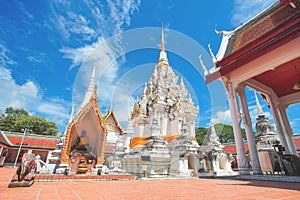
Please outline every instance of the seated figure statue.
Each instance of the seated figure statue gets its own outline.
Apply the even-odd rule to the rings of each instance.
[[[74,144],[71,148],[72,153],[73,151],[80,152],[87,152],[89,148],[89,140],[87,136],[86,135],[86,130],[83,130],[80,136],[77,137],[75,145]]]

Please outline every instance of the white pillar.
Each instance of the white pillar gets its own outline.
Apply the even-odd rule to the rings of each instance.
[[[144,124],[140,123],[139,122],[138,129],[138,136],[140,137],[144,137]]]
[[[281,123],[279,113],[278,105],[277,100],[275,103],[274,98],[269,97],[268,95],[268,99],[270,103],[270,105],[272,112],[274,120],[278,133],[279,138],[282,146],[285,147],[285,154],[289,154],[290,153],[288,147],[287,142],[284,135],[284,130]]]
[[[253,173],[256,174],[261,174],[261,169],[259,161],[257,149],[253,131],[252,128],[252,124],[249,112],[248,105],[244,89],[244,85],[243,84],[240,88],[239,86],[238,93],[240,98],[242,110],[243,110],[243,120],[246,132],[246,136],[247,138],[250,155],[250,161],[252,168]]]
[[[293,131],[289,122],[289,120],[286,112],[287,106],[279,106],[279,108],[280,116],[283,127],[285,131],[285,136],[287,143],[289,151],[292,154],[298,156],[298,155],[295,144],[293,138]]]
[[[235,142],[237,153],[238,171],[239,169],[240,174],[249,174],[248,162],[246,158],[244,147],[241,130],[240,127],[240,120],[241,120],[238,108],[235,89],[233,87],[231,82],[224,82],[226,89],[227,98],[229,103],[231,117],[234,134]]]

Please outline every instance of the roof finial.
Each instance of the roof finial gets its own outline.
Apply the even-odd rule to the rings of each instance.
[[[254,92],[256,101],[257,109],[257,115],[260,116],[265,116],[265,113],[264,113],[260,104],[257,96],[255,90]]]

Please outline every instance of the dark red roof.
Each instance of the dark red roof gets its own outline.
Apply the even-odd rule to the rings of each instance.
[[[57,144],[59,139],[58,137],[50,136],[36,135],[28,134],[27,136],[26,134],[23,143],[23,147],[40,148],[48,148],[53,149],[55,148]],[[0,134],[0,142],[1,142],[7,145],[14,146],[19,146],[21,143],[23,135],[22,133],[18,133],[2,132],[2,134]],[[7,136],[6,137],[10,143],[7,143],[6,139],[5,138],[3,137]]]

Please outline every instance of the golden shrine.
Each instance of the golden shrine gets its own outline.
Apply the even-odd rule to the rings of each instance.
[[[95,70],[94,66],[91,79],[88,88],[78,112],[73,119],[72,114],[64,136],[64,142],[60,164],[63,165],[68,165],[71,173],[81,173],[92,172],[92,170],[95,166],[104,164],[105,158],[105,149],[108,136],[113,130],[115,134],[122,134],[122,129],[119,125],[113,111],[109,111],[103,118],[99,109],[97,93],[97,88],[94,84]]]

